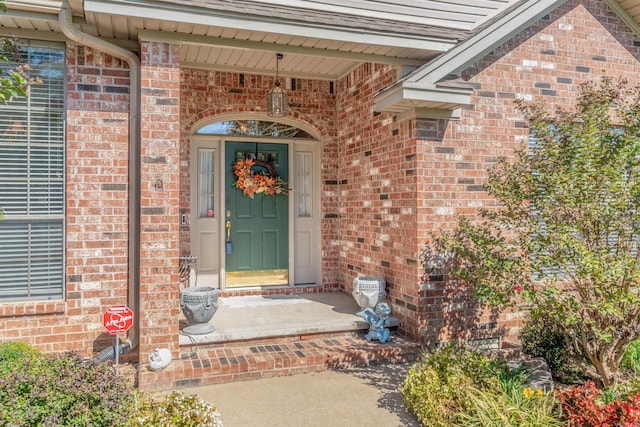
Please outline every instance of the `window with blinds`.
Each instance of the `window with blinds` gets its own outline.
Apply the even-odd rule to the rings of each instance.
[[[15,99],[1,107],[0,122],[0,208],[4,208],[4,218],[0,220],[0,301],[37,300],[62,299],[64,287],[64,185],[65,181],[64,108],[65,69],[63,44],[37,41],[19,41],[22,62],[31,65],[30,75],[41,79],[42,83],[32,86],[28,98]],[[0,63],[4,75],[7,70],[16,67],[20,62]]]

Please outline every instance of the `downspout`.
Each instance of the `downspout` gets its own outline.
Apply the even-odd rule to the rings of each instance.
[[[129,149],[128,184],[129,214],[128,235],[128,305],[134,313],[134,322],[132,328],[128,332],[127,338],[119,348],[119,353],[128,353],[138,346],[139,341],[140,309],[140,288],[139,284],[140,270],[140,151],[141,144],[140,139],[140,60],[133,52],[89,34],[83,32],[72,23],[72,15],[70,5],[65,1],[58,15],[58,19],[62,33],[71,40],[79,44],[90,47],[108,54],[128,63],[130,71]],[[100,361],[105,361],[115,356],[115,351],[113,347],[109,347],[95,357]]]

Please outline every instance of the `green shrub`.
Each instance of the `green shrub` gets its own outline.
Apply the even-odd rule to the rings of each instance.
[[[494,362],[494,368],[491,373],[496,378],[503,393],[521,393],[523,386],[530,377],[532,373],[531,368],[523,364],[519,364],[514,367],[507,366],[506,361],[499,359]]]
[[[26,361],[37,357],[41,357],[41,353],[35,348],[25,343],[19,342],[5,342],[0,344],[0,378],[6,375],[11,371],[21,366]]]
[[[492,362],[480,352],[449,344],[429,354],[425,355],[424,359],[410,369],[400,390],[409,410],[416,415],[424,425],[437,427],[451,426],[458,422],[459,414],[465,411],[469,405],[467,390],[474,386],[483,389],[498,389],[497,381],[490,379],[497,366],[496,362]]]
[[[195,427],[222,426],[219,415],[215,407],[196,396],[185,396],[176,392],[163,397],[154,397],[150,394],[134,393],[132,386],[125,377],[115,375],[112,365],[83,360],[78,354],[72,353],[53,355],[45,355],[27,344],[15,342],[0,343],[0,424],[14,427],[31,426],[72,426],[76,427],[129,426]]]
[[[122,377],[115,376],[112,367],[106,364],[101,365],[85,361],[78,354],[48,355],[40,357],[20,357],[17,351],[17,369],[12,369],[0,378],[0,425],[23,426],[89,426],[93,427],[127,425],[133,409],[134,397],[131,388]]]
[[[619,382],[611,386],[606,386],[599,390],[599,394],[596,399],[599,404],[605,405],[618,400],[624,401],[629,400],[631,396],[640,394],[640,378],[632,377]]]
[[[631,342],[628,347],[622,359],[621,364],[622,369],[630,371],[637,376],[640,374],[640,340],[635,339]]]
[[[500,392],[485,391],[475,388],[470,388],[467,395],[469,406],[468,410],[460,415],[460,425],[471,427],[485,427],[489,426],[504,427],[557,427],[564,426],[565,422],[561,420],[561,410],[553,392],[545,393],[541,390],[533,391],[527,388],[520,388],[510,387],[508,391],[504,389]]]
[[[450,344],[432,353],[425,355],[424,360],[411,367],[400,390],[409,410],[416,415],[423,425],[431,427],[468,426],[517,426],[522,427],[545,426],[551,427],[562,426],[560,408],[553,393],[543,393],[542,390],[534,391],[524,386],[531,374],[531,369],[521,364],[511,369],[503,359],[491,360],[480,352]]]
[[[555,374],[560,374],[571,370],[570,364],[571,352],[567,345],[563,334],[560,330],[560,327],[554,319],[543,312],[534,312],[530,313],[520,333],[520,339],[522,347],[522,351],[526,354],[535,357],[541,357],[545,359],[551,371]]]
[[[133,426],[140,427],[221,427],[222,423],[215,407],[209,403],[202,400],[196,395],[187,396],[178,392],[173,392],[163,397],[155,397],[148,394],[139,395],[137,412],[133,420]]]

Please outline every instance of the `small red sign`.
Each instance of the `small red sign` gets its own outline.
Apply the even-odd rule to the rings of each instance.
[[[133,313],[130,308],[124,305],[110,307],[103,315],[103,325],[110,335],[115,335],[122,332],[126,332],[133,324]]]

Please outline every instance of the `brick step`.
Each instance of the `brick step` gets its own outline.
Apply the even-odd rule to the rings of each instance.
[[[188,348],[182,347],[179,359],[173,361],[169,367],[160,372],[141,372],[144,383],[157,390],[169,388],[189,387],[319,371],[385,364],[404,363],[416,361],[422,355],[422,348],[419,344],[394,334],[390,343],[369,342],[364,339],[364,333],[347,333],[336,335],[328,335],[324,334],[247,342],[228,343],[223,345],[200,346]]]

